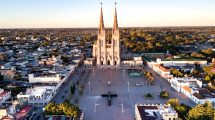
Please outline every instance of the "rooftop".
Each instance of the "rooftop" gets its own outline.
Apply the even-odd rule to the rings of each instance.
[[[208,89],[204,88],[200,88],[198,91],[200,92],[198,94],[197,92],[192,95],[199,99],[204,99],[211,98],[215,98],[215,95],[211,93]]]
[[[26,106],[24,107],[23,107],[20,111],[15,114],[16,120],[24,120],[28,114],[33,108],[32,106]]]
[[[35,98],[36,96],[41,96],[41,98],[39,98],[37,97],[37,100],[41,99],[45,99],[51,95],[53,94],[53,90],[55,89],[55,86],[36,86],[36,87],[29,89],[27,89],[25,93],[22,93],[18,94],[17,98],[18,97],[22,97],[23,94],[25,96],[26,95],[30,97],[31,98]]]
[[[136,105],[139,113],[142,119],[145,120],[155,120],[162,119],[162,115],[168,115],[166,114],[170,115],[169,114],[173,115],[177,115],[177,112],[176,111],[172,109],[170,105]]]
[[[159,64],[155,64],[154,66],[159,68],[161,71],[166,72],[171,72],[169,71],[171,70],[167,69]]]

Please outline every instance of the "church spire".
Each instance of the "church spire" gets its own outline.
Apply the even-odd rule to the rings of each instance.
[[[114,15],[115,13],[114,18],[113,31],[114,32],[118,30],[118,26],[117,15],[116,5],[117,3],[115,1],[115,11]]]
[[[102,7],[102,3],[99,4],[101,4],[101,8],[100,19],[99,29],[99,33],[104,30],[104,25],[103,14]]]

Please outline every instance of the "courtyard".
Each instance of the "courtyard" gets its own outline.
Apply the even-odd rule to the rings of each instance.
[[[168,82],[163,79],[158,75],[149,69],[148,71],[152,72],[153,76],[155,80],[155,84],[151,85],[147,84],[148,80],[145,76],[137,77],[129,77],[128,70],[116,69],[87,69],[90,73],[84,85],[83,94],[79,98],[78,103],[80,107],[84,112],[84,118],[87,120],[134,120],[134,110],[135,104],[162,104],[166,103],[167,99],[161,99],[158,95],[163,89],[169,92],[171,98],[178,98],[181,102],[191,106],[196,105],[192,101],[182,94],[177,92],[171,88]],[[112,105],[108,107],[108,98],[101,97],[102,94],[107,94],[109,90],[113,94],[117,94],[117,97],[111,98]],[[153,99],[148,99],[143,96],[149,93],[153,95]],[[137,83],[141,83],[141,86],[137,85]]]

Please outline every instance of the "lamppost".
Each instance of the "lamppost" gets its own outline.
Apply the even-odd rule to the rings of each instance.
[[[88,84],[89,88],[89,94],[90,92],[90,86],[91,82],[89,80]]]
[[[119,105],[123,106],[122,107],[121,110],[122,116],[122,120],[123,120],[124,107],[124,103],[123,105],[122,98],[121,97],[121,101],[122,103]]]
[[[130,90],[129,86],[130,88],[130,82],[129,81],[127,82],[128,86],[128,94]]]
[[[125,79],[125,69],[123,69],[123,79]]]
[[[94,74],[95,70],[93,68],[93,79],[94,81],[95,72]]]
[[[95,114],[95,118],[97,118],[97,113],[96,115],[97,110],[98,109],[96,109],[99,104],[95,103],[95,107],[94,110]]]

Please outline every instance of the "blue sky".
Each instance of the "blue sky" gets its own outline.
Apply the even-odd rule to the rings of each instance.
[[[0,0],[0,28],[41,28],[64,27],[68,28],[73,27],[98,27],[99,22],[100,6],[100,2],[103,2],[103,6],[105,25],[107,27],[111,27],[113,23],[114,0]],[[163,26],[215,26],[215,0],[118,0],[117,4],[119,27],[128,27]]]

